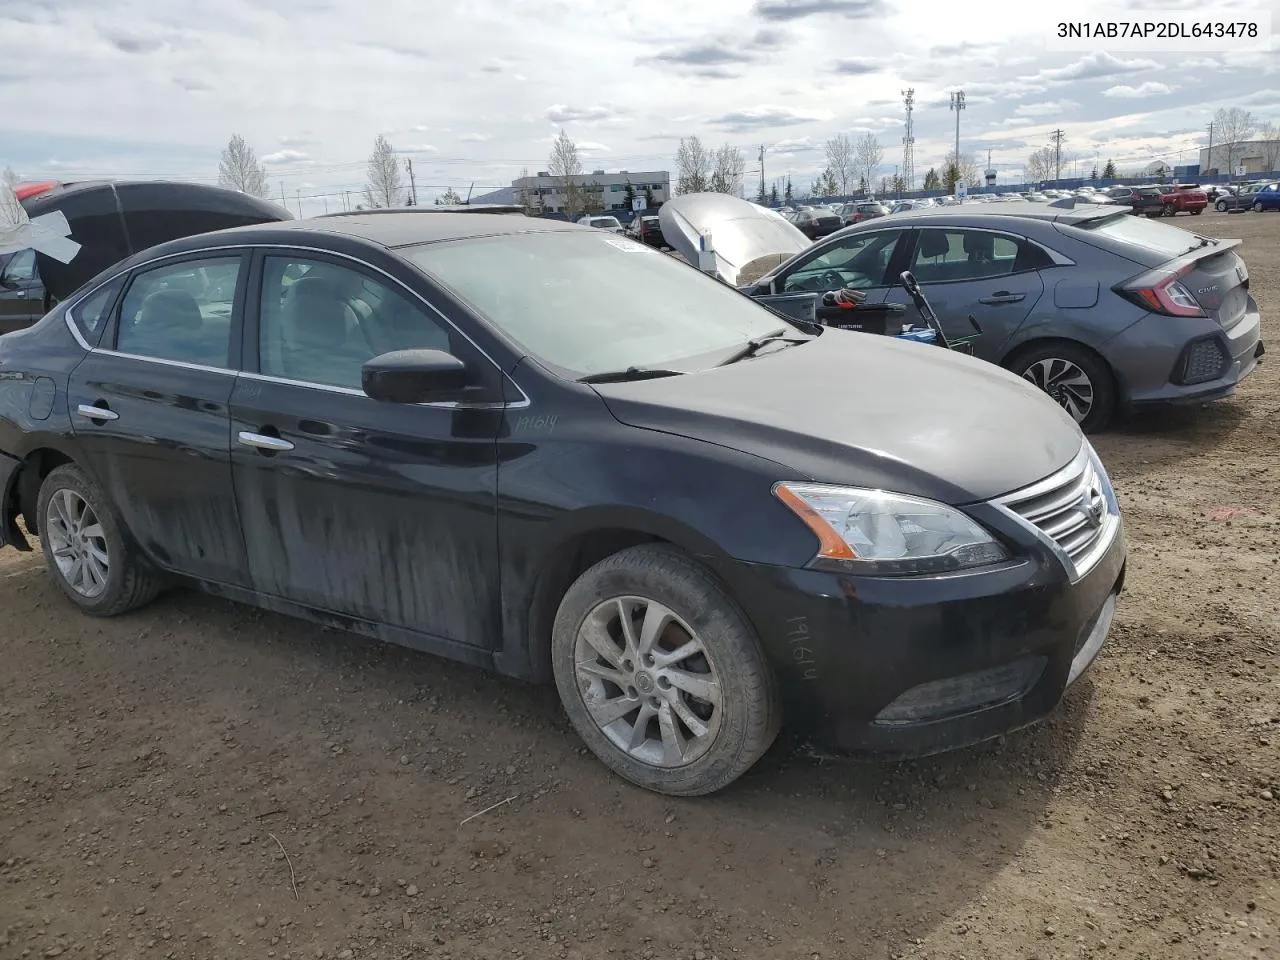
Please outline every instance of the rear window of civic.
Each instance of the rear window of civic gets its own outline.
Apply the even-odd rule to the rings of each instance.
[[[1189,251],[1196,238],[1186,230],[1144,217],[1136,217],[1125,213],[1075,225],[1092,233],[1135,245],[1170,258]]]

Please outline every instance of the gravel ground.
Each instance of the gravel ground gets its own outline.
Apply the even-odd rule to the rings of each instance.
[[[1097,439],[1127,512],[1132,566],[1110,645],[1051,720],[992,745],[910,764],[818,764],[780,744],[736,787],[714,798],[676,802],[627,787],[584,753],[557,710],[552,693],[417,654],[192,594],[175,592],[143,612],[106,622],[82,618],[56,592],[38,559],[6,550],[0,557],[0,957],[214,958],[869,958],[1238,958],[1280,956],[1280,566],[1280,403],[1275,360],[1264,364],[1235,397],[1206,408],[1147,415]],[[1204,215],[1193,226],[1215,236],[1242,236],[1270,341],[1279,339],[1280,217]]]

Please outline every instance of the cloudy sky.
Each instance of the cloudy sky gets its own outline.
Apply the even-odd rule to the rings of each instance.
[[[732,142],[748,155],[748,182],[758,180],[758,146],[766,145],[765,175],[807,185],[823,164],[822,143],[833,134],[874,132],[884,147],[884,174],[901,161],[903,88],[915,87],[917,179],[952,146],[955,116],[948,108],[950,90],[966,91],[960,147],[985,165],[988,148],[1002,181],[1014,181],[1028,154],[1061,127],[1072,171],[1114,159],[1123,171],[1156,160],[1194,162],[1215,108],[1242,105],[1260,120],[1280,121],[1280,81],[1274,52],[1104,50],[1059,51],[1046,48],[1052,20],[1010,0],[955,5],[926,0],[622,0],[606,8],[583,0],[468,0],[462,3],[375,0],[23,0],[0,3],[0,103],[6,104],[0,159],[25,179],[158,176],[215,182],[219,152],[233,132],[245,136],[268,167],[272,190],[306,213],[339,208],[363,187],[367,155],[380,132],[414,165],[421,201],[452,187],[465,194],[507,185],[524,168],[544,170],[551,140],[562,127],[577,141],[587,169],[669,170],[679,137],[696,133],[713,145]],[[1080,19],[1148,18],[1155,9],[1204,8],[1182,0],[1127,0],[1128,6],[1073,0],[1069,16]],[[1279,0],[1219,0],[1215,8],[1268,12],[1280,27]]]

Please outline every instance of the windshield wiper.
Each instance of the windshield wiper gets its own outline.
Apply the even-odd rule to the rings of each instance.
[[[597,373],[579,378],[579,382],[588,384],[633,381],[683,375],[683,371],[658,368],[646,368],[633,366],[622,370],[609,371]]]
[[[786,328],[782,328],[750,340],[741,348],[721,362],[718,366],[728,365],[753,356],[764,346],[773,342],[783,342],[795,344],[808,342],[808,338],[790,336],[786,336]]]

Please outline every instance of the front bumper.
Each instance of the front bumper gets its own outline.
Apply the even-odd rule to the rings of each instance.
[[[809,570],[739,564],[731,585],[755,623],[780,684],[788,726],[820,750],[889,759],[929,755],[992,739],[1041,719],[1054,709],[1067,689],[1095,659],[1105,641],[1124,578],[1127,548],[1122,523],[1102,557],[1085,576],[1073,584],[1057,559],[1031,545],[1023,558],[994,570],[929,578],[871,578]]]

